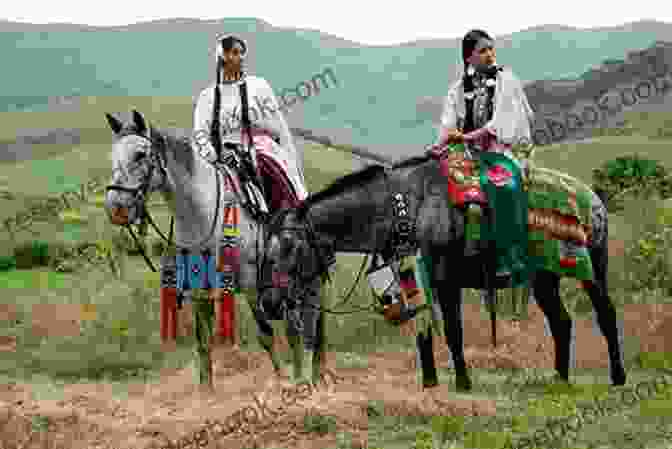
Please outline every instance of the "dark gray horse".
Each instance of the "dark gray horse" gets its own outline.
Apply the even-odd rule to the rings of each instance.
[[[326,189],[310,196],[298,209],[290,210],[273,230],[269,248],[275,248],[274,254],[282,254],[285,266],[297,266],[301,254],[314,247],[310,240],[311,231],[317,237],[331,241],[336,252],[372,253],[378,251],[389,258],[391,247],[390,240],[393,221],[391,210],[392,197],[397,193],[407,194],[411,218],[416,222],[416,240],[423,253],[432,259],[432,282],[443,313],[447,342],[452,353],[459,389],[471,390],[471,383],[464,357],[462,315],[462,288],[484,288],[483,256],[464,257],[464,212],[449,205],[446,178],[440,173],[438,163],[423,156],[398,163],[389,170],[379,165],[373,165],[339,179]],[[589,249],[594,271],[594,281],[587,286],[587,291],[597,315],[597,321],[608,344],[611,381],[616,385],[624,385],[626,379],[616,313],[607,291],[607,251],[608,235],[607,212],[599,196],[592,194],[592,215],[593,231]],[[548,320],[556,347],[555,368],[560,378],[568,382],[571,356],[572,321],[559,296],[560,275],[545,270],[533,274],[532,285],[535,298]],[[438,384],[432,345],[431,327],[428,333],[417,335],[417,348],[419,352],[424,386],[431,387]]]

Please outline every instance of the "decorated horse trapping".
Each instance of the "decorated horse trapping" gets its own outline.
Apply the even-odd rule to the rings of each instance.
[[[520,275],[512,281],[514,287],[525,283],[527,273],[542,269],[584,281],[593,279],[592,266],[587,247],[592,232],[591,217],[591,194],[589,188],[574,178],[556,171],[536,166],[528,159],[526,169],[522,170],[517,162],[505,155],[497,153],[480,153],[472,159],[467,158],[461,146],[452,146],[450,152],[440,160],[441,173],[448,178],[448,197],[455,207],[468,207],[471,203],[494,208],[496,226],[490,227],[483,221],[477,223],[475,231],[466,226],[465,233],[467,238],[495,240],[498,249],[506,250],[498,261],[498,268]],[[516,252],[516,245],[523,249]]]
[[[418,251],[416,254],[405,256],[398,261],[398,281],[390,264],[379,267],[374,266],[367,275],[372,292],[381,305],[380,312],[387,321],[399,327],[402,335],[410,335],[424,331],[431,323],[431,319],[428,319],[433,300],[429,268],[432,263]]]

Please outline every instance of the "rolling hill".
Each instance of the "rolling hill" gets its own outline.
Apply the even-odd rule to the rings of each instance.
[[[292,127],[306,129],[340,142],[350,142],[394,158],[419,150],[434,138],[433,121],[437,121],[440,102],[454,76],[454,65],[458,60],[459,39],[424,40],[392,46],[366,46],[314,30],[279,28],[257,19],[229,18],[210,21],[171,19],[117,27],[101,28],[67,24],[41,25],[0,22],[0,50],[3,55],[3,84],[0,88],[0,110],[76,109],[81,96],[129,96],[192,97],[213,78],[214,66],[212,43],[216,34],[226,31],[239,34],[249,41],[252,50],[249,62],[250,70],[267,78],[279,93],[330,69],[337,81],[290,109],[289,120]],[[666,45],[652,46],[658,41],[672,37],[672,24],[644,21],[609,28],[583,29],[552,25],[538,27],[499,37],[499,62],[513,67],[520,78],[529,83],[527,89],[534,107],[543,110],[560,102],[566,108],[579,98],[592,94],[608,72],[600,64],[606,61],[619,73],[618,65],[637,65],[628,53],[653,52],[656,58],[668,59]],[[637,74],[625,72],[609,81],[609,86],[628,82]],[[584,80],[592,75],[592,85]]]

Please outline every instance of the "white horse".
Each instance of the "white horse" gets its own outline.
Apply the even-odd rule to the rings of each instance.
[[[112,151],[113,173],[105,198],[105,208],[113,225],[126,226],[137,222],[144,212],[147,195],[159,191],[175,218],[175,246],[193,251],[209,250],[215,256],[222,238],[223,209],[240,203],[234,184],[240,181],[224,173],[198,154],[187,136],[178,137],[151,127],[139,112],[132,110],[133,122],[124,123],[110,114],[105,115],[115,137]],[[270,355],[276,374],[284,376],[284,366],[278,353],[273,350],[273,330],[269,318],[255,305],[255,291],[267,277],[261,275],[266,233],[264,224],[256,221],[244,207],[240,207],[239,219],[240,241],[240,271],[238,285],[247,298],[257,323],[259,342]],[[222,290],[214,288],[208,291],[209,298],[193,295],[194,327],[198,347],[201,384],[212,386],[211,332],[212,301],[221,299]],[[294,350],[295,380],[298,375],[296,366],[302,364],[296,360],[301,351],[295,346],[301,344],[300,331],[288,324],[289,342]],[[312,371],[318,375],[322,353],[313,360]],[[268,274],[266,266],[263,271]],[[195,293],[202,290],[191,290]]]

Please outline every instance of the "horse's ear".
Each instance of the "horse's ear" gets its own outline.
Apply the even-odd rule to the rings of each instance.
[[[118,134],[123,128],[123,124],[120,120],[108,113],[105,113],[106,118],[109,125],[112,130],[115,134]]]
[[[133,121],[136,126],[139,133],[143,135],[149,134],[148,133],[148,127],[144,118],[141,113],[140,113],[134,109],[132,111]]]

